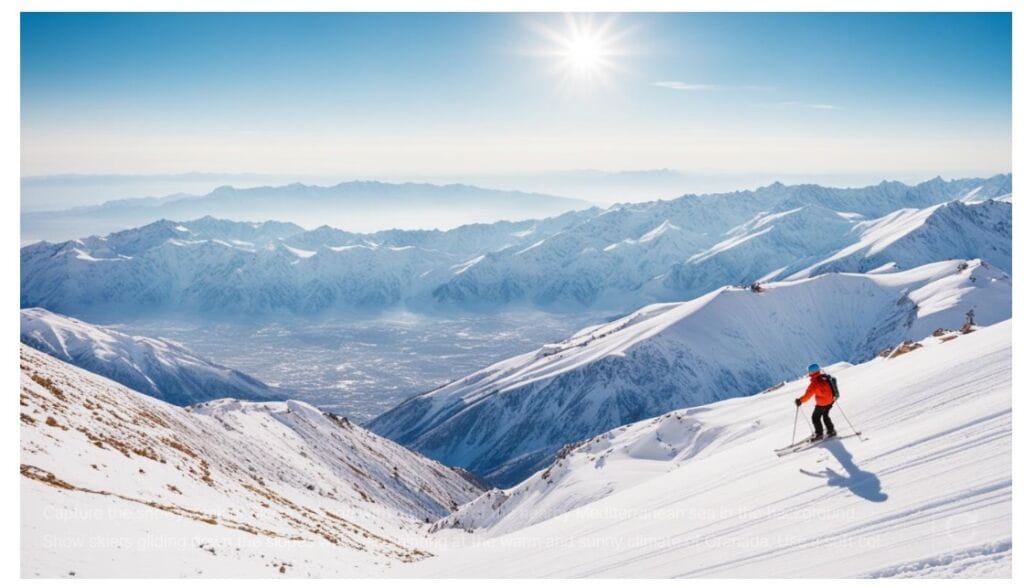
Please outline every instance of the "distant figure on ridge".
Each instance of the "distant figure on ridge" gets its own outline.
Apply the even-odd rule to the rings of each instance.
[[[814,396],[816,406],[812,415],[812,421],[815,431],[812,441],[824,439],[823,422],[829,438],[835,436],[836,432],[833,423],[829,417],[829,413],[835,400],[831,383],[832,377],[821,371],[819,364],[811,363],[807,369],[810,382],[803,396],[795,399],[796,406],[800,406]]]
[[[974,330],[975,324],[976,326],[974,309],[970,308],[966,314],[966,320],[964,324],[960,329],[961,333],[966,334]]]

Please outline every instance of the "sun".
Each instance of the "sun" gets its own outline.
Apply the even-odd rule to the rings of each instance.
[[[547,47],[537,53],[550,59],[556,73],[562,77],[564,89],[572,88],[590,90],[597,86],[608,85],[612,76],[620,67],[616,59],[625,53],[622,42],[628,31],[617,29],[615,16],[596,17],[584,14],[566,14],[562,27],[554,28],[537,24],[536,28],[547,41]]]
[[[575,38],[567,39],[565,45],[564,57],[569,68],[580,74],[590,74],[602,67],[608,65],[605,60],[608,49],[603,45],[601,39],[588,35],[582,35]]]

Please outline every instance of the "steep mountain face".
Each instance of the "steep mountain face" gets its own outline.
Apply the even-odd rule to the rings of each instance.
[[[248,375],[211,362],[168,340],[129,335],[37,308],[21,309],[21,342],[58,359],[113,380],[144,394],[178,405],[188,405],[216,398],[231,397],[249,400],[280,400],[283,393]]]
[[[886,266],[909,267],[940,260],[951,251],[961,252],[967,257],[981,257],[1003,271],[1011,272],[1012,208],[1010,202],[989,200],[974,204],[955,201],[926,208],[901,210],[875,220],[858,223],[853,230],[855,241],[828,257],[795,274],[796,277],[839,271],[844,272],[863,272]]]
[[[857,365],[832,366],[842,388],[841,413],[831,412],[841,435],[852,431],[843,413],[863,432],[863,436],[834,440],[778,459],[772,450],[790,443],[794,414],[793,400],[807,385],[804,378],[760,394],[677,411],[603,433],[566,452],[552,466],[506,491],[492,490],[435,525],[437,540],[456,546],[431,559],[391,571],[405,577],[734,577],[923,577],[938,578],[1011,577],[1012,557],[1012,341],[1010,320],[963,335],[954,333],[925,338],[914,351]],[[799,419],[797,436],[807,435],[808,426]]]
[[[911,187],[892,182],[858,190],[774,184],[752,192],[698,196],[574,212],[543,220],[469,225],[446,231],[386,231],[362,235],[323,226],[310,232],[288,223],[237,223],[208,218],[182,223],[161,221],[135,230],[56,244],[40,243],[22,248],[21,304],[97,319],[111,312],[145,314],[169,311],[248,315],[281,312],[312,314],[329,310],[374,311],[399,306],[422,310],[494,309],[512,305],[571,312],[587,308],[622,314],[645,304],[694,297],[720,287],[832,268],[863,272],[891,262],[903,268],[946,259],[981,257],[1008,271],[1010,254],[1010,202],[988,202],[988,197],[1008,195],[1010,176],[998,176],[985,180],[935,180]],[[907,228],[897,240],[877,236],[897,224]]]
[[[700,243],[690,230],[685,230],[667,220],[638,219],[631,213],[621,210],[612,210],[518,250],[508,249],[483,255],[433,291],[434,298],[441,304],[472,307],[522,303],[553,310],[598,307],[620,308],[636,298],[635,288],[677,260],[687,255]]]
[[[150,223],[165,218],[182,219],[215,216],[244,221],[259,221],[271,218],[312,226],[327,224],[365,232],[395,228],[415,229],[427,227],[451,228],[462,224],[539,218],[587,208],[589,204],[581,200],[541,194],[489,189],[459,184],[393,183],[357,181],[328,186],[296,184],[242,188],[223,186],[201,196],[176,195],[162,199],[145,198],[116,200],[101,205],[46,212],[29,212],[22,216],[22,239],[66,239],[81,235],[85,231],[109,232]],[[389,214],[380,215],[383,206]]]
[[[807,279],[773,283],[762,293],[728,286],[688,302],[651,305],[618,320],[581,331],[568,340],[503,361],[435,390],[415,397],[372,421],[369,428],[447,464],[463,467],[502,487],[517,483],[551,462],[561,447],[618,426],[677,409],[750,394],[795,375],[809,362],[861,361],[905,339],[921,338],[938,328],[958,328],[972,308],[979,324],[990,324],[1010,317],[1010,277],[977,260],[941,262],[902,272],[885,274],[829,274]]]
[[[138,393],[23,345],[21,351],[22,573],[27,576],[72,573],[77,576],[194,576],[365,575],[382,566],[427,556],[419,527],[478,495],[481,490],[470,478],[339,418],[297,401],[254,403],[227,399],[184,409]],[[54,536],[77,548],[53,544]],[[168,558],[166,541],[175,554]],[[100,513],[83,518],[80,513]]]
[[[976,203],[969,194],[966,202],[957,200],[921,209],[901,209],[877,219],[866,220],[857,213],[838,213],[816,206],[805,206],[779,213],[758,215],[751,221],[728,231],[726,239],[682,262],[673,264],[668,271],[643,287],[654,299],[693,297],[706,291],[707,284],[748,284],[753,282],[805,277],[830,272],[850,272],[889,271],[955,258],[982,258],[1003,271],[1011,271],[1012,206],[1008,201],[984,200]]]
[[[667,272],[645,284],[644,289],[657,299],[675,298],[682,299],[695,297],[707,291],[707,285],[744,284],[782,278],[795,270],[814,263],[850,241],[850,231],[859,215],[852,213],[838,213],[812,204],[780,212],[758,214],[751,220],[726,232],[725,239],[691,256],[684,261],[673,263]]]

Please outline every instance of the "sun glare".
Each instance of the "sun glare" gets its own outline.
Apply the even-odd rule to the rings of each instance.
[[[589,73],[601,66],[603,57],[605,50],[598,39],[586,36],[580,36],[580,37],[569,40],[566,46],[565,56],[570,67],[580,73]]]
[[[615,57],[624,54],[620,43],[626,31],[614,31],[615,17],[606,17],[600,20],[592,15],[569,14],[565,16],[564,27],[557,29],[544,26],[537,27],[550,44],[541,54],[552,58],[557,72],[563,79],[563,85],[580,89],[591,89],[597,85],[608,85],[611,75],[617,68]]]

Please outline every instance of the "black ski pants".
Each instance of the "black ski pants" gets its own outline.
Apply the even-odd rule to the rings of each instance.
[[[823,421],[824,423],[824,427],[829,434],[834,434],[835,430],[833,423],[829,416],[829,412],[834,405],[830,404],[826,406],[816,406],[812,414],[812,421],[815,431],[815,436],[821,436],[824,434],[823,429]]]

